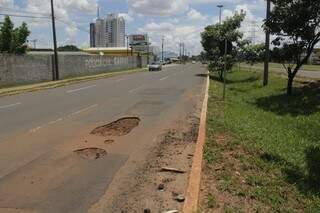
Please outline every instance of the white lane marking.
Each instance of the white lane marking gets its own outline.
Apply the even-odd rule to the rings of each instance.
[[[44,127],[40,126],[35,128],[29,131],[32,133],[34,133],[38,131]]]
[[[95,105],[92,105],[83,109],[80,110],[72,113],[70,114],[69,115],[69,116],[73,116],[81,113],[87,111],[92,108],[94,108],[98,106],[98,104],[93,104]]]
[[[0,109],[4,109],[16,106],[21,105],[21,103],[13,103],[15,104],[3,105],[5,106],[0,106]]]
[[[132,93],[142,88],[143,86],[144,85],[140,86],[136,88],[129,91],[129,93]]]
[[[60,118],[54,121],[49,122],[48,125],[52,125],[59,122],[63,120],[63,118]]]
[[[47,124],[42,125],[30,130],[30,133],[35,133],[40,130],[48,126],[55,124],[64,120],[63,118],[58,118],[58,119],[47,123]],[[67,117],[70,117],[81,113],[86,111],[90,109],[98,106],[98,104],[95,104],[90,106],[75,112],[68,115]]]
[[[76,92],[87,89],[98,86],[96,85],[90,85],[92,86],[88,86],[76,89],[67,91],[67,93],[71,93]]]
[[[160,81],[162,81],[168,78],[170,76],[168,76],[161,78]]]

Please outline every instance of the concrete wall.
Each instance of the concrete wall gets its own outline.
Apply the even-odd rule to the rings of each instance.
[[[30,83],[49,81],[53,80],[53,59],[52,55],[25,55],[21,56],[11,55],[0,55],[0,86],[7,85]],[[137,68],[142,66],[146,66],[146,59],[139,57],[115,57],[91,55],[59,55],[59,61],[60,79],[71,77],[95,74],[114,71]]]

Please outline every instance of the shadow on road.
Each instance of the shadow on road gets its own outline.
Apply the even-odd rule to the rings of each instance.
[[[256,76],[252,76],[244,79],[234,80],[227,79],[226,82],[228,84],[243,83],[247,83],[254,82],[260,79],[260,78]],[[197,77],[208,77],[208,75],[209,75],[211,81],[212,80],[220,82],[223,82],[223,80],[222,80],[218,77],[214,75],[210,74],[200,74],[196,74]]]

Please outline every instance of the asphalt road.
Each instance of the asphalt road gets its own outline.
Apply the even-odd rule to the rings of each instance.
[[[194,65],[170,65],[160,72],[146,72],[103,79],[47,90],[0,98],[0,212],[87,212],[108,190],[108,186],[115,181],[120,169],[129,165],[133,158],[136,162],[143,161],[154,139],[166,125],[178,117],[190,113],[193,103],[189,103],[190,96],[202,93],[205,79],[196,75],[205,73],[205,69],[199,64]],[[127,116],[135,116],[141,119],[140,125],[127,136],[117,139],[116,144],[106,145],[103,139],[89,134],[91,130],[97,127]],[[107,157],[95,160],[81,159],[72,152],[80,148],[97,147],[106,149],[108,153]],[[200,95],[197,101],[201,101]]]

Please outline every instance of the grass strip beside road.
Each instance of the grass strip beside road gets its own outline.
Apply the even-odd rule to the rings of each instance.
[[[319,142],[320,136],[320,82],[296,82],[295,95],[291,96],[285,95],[286,79],[274,75],[270,75],[270,85],[262,88],[259,74],[247,71],[232,72],[228,77],[227,98],[225,102],[221,102],[222,84],[213,77],[211,81],[210,97],[208,105],[207,126],[207,141],[204,154],[205,164],[203,171],[203,180],[200,212],[211,212],[216,210],[220,212],[320,212],[320,146]]]
[[[319,71],[320,73],[320,65],[303,65],[301,69],[301,70],[308,71]],[[278,63],[269,63],[269,68],[272,70],[284,70],[284,72],[286,72],[282,64]],[[258,63],[253,65],[252,69],[264,69],[264,64],[262,63]],[[249,68],[250,66],[250,64],[245,63],[241,63],[241,67],[244,67]]]
[[[143,68],[141,69],[134,69],[130,70],[118,71],[111,72],[92,75],[78,77],[74,77],[61,80],[57,81],[44,82],[40,83],[31,84],[15,86],[10,86],[0,87],[0,97],[5,96],[15,95],[17,94],[36,91],[41,90],[51,89],[54,88],[61,87],[73,84],[95,80],[112,77],[121,75],[132,74],[134,73],[146,71],[147,70]]]

